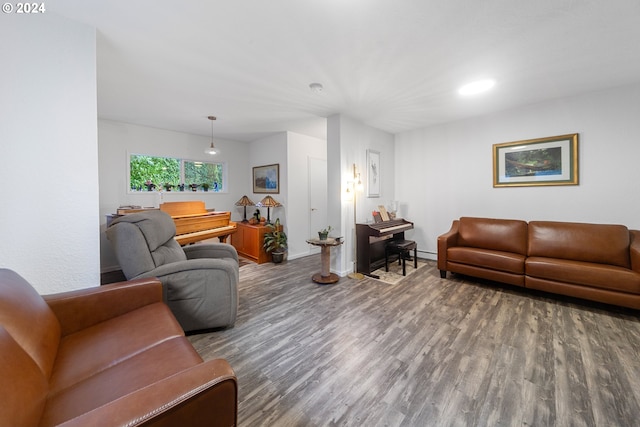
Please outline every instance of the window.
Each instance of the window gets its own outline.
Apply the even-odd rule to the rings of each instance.
[[[212,190],[217,192],[222,191],[223,185],[223,168],[221,163],[214,163],[195,161],[184,161],[184,180],[187,184],[198,183],[210,183]]]
[[[132,154],[130,158],[129,187],[131,191],[151,191],[155,189],[163,189],[170,191],[198,190],[220,192],[226,191],[225,167],[224,163],[219,163],[196,161],[174,158]]]

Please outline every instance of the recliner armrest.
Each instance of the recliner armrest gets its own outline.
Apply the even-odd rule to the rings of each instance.
[[[211,243],[207,244],[198,244],[182,247],[188,259],[211,258],[232,258],[238,263],[238,255],[236,249],[232,246],[228,244],[218,243]]]
[[[459,220],[454,220],[452,224],[451,229],[446,233],[439,236],[437,242],[438,246],[437,263],[438,269],[442,271],[446,271],[447,255],[447,249],[456,245],[458,236],[459,224]]]
[[[163,301],[162,294],[162,284],[156,277],[140,279],[110,284],[92,288],[83,289],[42,296],[53,311],[61,325],[61,332],[63,336],[86,328],[109,319],[113,318],[147,305]]]
[[[185,426],[197,427],[212,426],[235,426],[237,422],[237,379],[231,367],[226,360],[217,359],[205,362],[115,400],[59,425],[66,427],[97,425],[104,425],[107,421],[109,425],[136,426],[153,425],[154,427]]]

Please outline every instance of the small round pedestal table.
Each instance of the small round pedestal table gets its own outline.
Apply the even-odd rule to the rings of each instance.
[[[321,247],[321,272],[312,276],[313,281],[320,284],[332,284],[339,281],[339,276],[330,272],[330,248],[333,246],[338,246],[342,244],[342,240],[337,240],[333,238],[328,238],[324,240],[321,240],[317,238],[312,238],[305,241],[312,245]]]

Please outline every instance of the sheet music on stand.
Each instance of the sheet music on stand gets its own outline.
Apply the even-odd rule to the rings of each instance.
[[[383,205],[379,205],[378,207],[380,212],[380,215],[382,219],[382,221],[389,221],[390,219],[390,218],[386,209]]]

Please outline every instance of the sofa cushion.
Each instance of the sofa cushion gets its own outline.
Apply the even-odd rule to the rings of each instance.
[[[526,255],[527,251],[527,222],[519,220],[463,217],[460,219],[458,240],[457,245],[462,246],[480,248]]]
[[[530,221],[529,228],[528,256],[537,257],[555,258],[580,261],[591,263],[608,264],[626,268],[630,268],[630,257],[629,253],[630,235],[627,227],[620,225],[598,224],[540,221]]]
[[[58,354],[50,382],[50,393],[53,395],[132,357],[164,341],[184,335],[183,330],[172,315],[168,307],[162,303],[157,303],[146,306],[64,337],[61,340]]]
[[[640,294],[640,274],[626,268],[609,265],[553,258],[535,257],[528,257],[525,263],[527,276],[567,283],[637,294]]]
[[[51,373],[56,355],[60,338],[60,324],[48,305],[32,286],[23,278],[13,271],[6,269],[0,269],[0,326],[4,327],[11,336],[38,365],[44,376],[48,379]]]
[[[49,398],[45,407],[41,423],[43,427],[54,426],[104,405],[180,372],[202,363],[201,358],[190,343],[185,337],[176,337],[162,342],[147,349],[125,360],[121,361]]]
[[[518,254],[493,250],[463,247],[453,247],[448,249],[447,254],[448,262],[458,263],[483,267],[484,268],[508,272],[518,274],[524,274],[524,266],[525,256]]]

